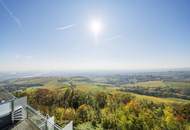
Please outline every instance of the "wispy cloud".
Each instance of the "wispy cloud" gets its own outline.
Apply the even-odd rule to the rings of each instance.
[[[105,39],[108,41],[114,40],[122,37],[122,35],[120,34],[116,35],[115,35],[111,37]]]
[[[73,26],[76,26],[76,24],[75,24],[69,24],[71,25],[62,26],[55,29],[58,30],[62,30],[60,31],[65,30],[75,27]]]
[[[13,14],[13,13],[6,5],[3,1],[4,0],[0,0],[0,4],[5,10],[14,21],[19,27],[20,28],[22,28],[22,24],[19,18]]]
[[[31,60],[33,57],[30,55],[26,55],[16,54],[15,57],[16,60]]]

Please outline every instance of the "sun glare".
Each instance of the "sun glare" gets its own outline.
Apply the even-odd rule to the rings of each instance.
[[[94,20],[92,22],[91,20],[90,26],[90,30],[95,34],[93,35],[97,36],[101,33],[102,29],[102,23],[98,20]]]

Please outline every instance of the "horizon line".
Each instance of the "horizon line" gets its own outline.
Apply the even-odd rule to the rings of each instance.
[[[87,70],[83,69],[71,69],[63,70],[65,69],[49,70],[45,70],[41,69],[37,70],[0,70],[0,73],[9,72],[19,72],[17,73],[22,72],[20,73],[25,72],[102,72],[100,71],[105,72],[128,72],[126,71],[131,72],[156,72],[160,71],[158,72],[167,71],[190,71],[190,67],[177,67],[175,68],[159,68],[143,69],[91,69]]]

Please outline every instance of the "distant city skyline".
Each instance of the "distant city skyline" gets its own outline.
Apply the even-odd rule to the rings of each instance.
[[[0,71],[36,71],[78,70],[82,70],[86,71],[91,70],[144,70],[163,69],[190,68],[190,7],[190,0],[140,0],[135,1],[131,0],[120,0],[116,1],[106,0],[96,0],[66,1],[34,0],[30,1],[20,0],[0,0]]]

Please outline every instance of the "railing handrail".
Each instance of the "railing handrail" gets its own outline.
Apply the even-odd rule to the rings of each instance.
[[[0,102],[0,104],[4,104],[13,100],[17,98],[16,97],[4,88],[2,87],[0,87],[0,91],[4,91],[7,95],[11,96],[13,98],[6,100],[8,101],[2,102]]]
[[[48,119],[38,111],[31,107],[32,106],[26,105],[25,107],[30,109],[31,110],[36,114],[40,116],[41,118],[45,120],[45,122],[49,123],[50,124],[59,130],[62,130],[62,128],[58,125],[55,123],[51,123],[53,122],[48,121]],[[44,123],[44,122],[43,121],[43,123]]]

